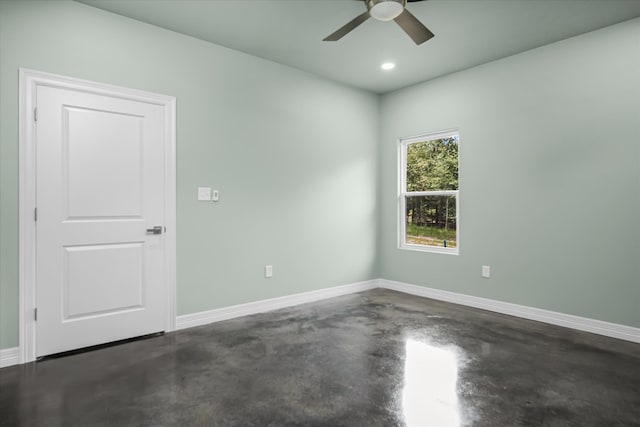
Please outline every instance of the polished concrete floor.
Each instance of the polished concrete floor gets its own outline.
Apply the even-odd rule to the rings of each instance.
[[[640,426],[640,345],[385,290],[378,289],[278,311],[241,318],[93,351],[0,370],[0,426],[415,426]]]

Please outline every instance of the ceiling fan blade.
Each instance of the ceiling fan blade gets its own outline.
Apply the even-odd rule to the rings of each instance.
[[[427,28],[412,14],[405,8],[402,13],[397,17],[394,20],[412,39],[417,45],[419,45],[435,36],[428,28]]]
[[[352,20],[342,27],[330,35],[323,39],[323,41],[337,41],[368,19],[370,16],[368,10]]]

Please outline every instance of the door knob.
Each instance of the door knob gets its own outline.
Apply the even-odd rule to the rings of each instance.
[[[149,234],[157,235],[162,234],[162,226],[155,226],[152,228],[146,229],[146,233]]]

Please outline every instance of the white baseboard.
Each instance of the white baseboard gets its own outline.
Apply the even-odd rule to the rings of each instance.
[[[441,290],[383,279],[377,279],[269,299],[179,316],[176,319],[176,330],[184,329],[249,315],[266,312],[279,309],[378,288],[389,289],[409,294],[481,309],[588,332],[633,342],[640,343],[640,328],[617,324],[556,312]],[[0,350],[0,368],[20,364],[19,347]]]
[[[612,323],[556,312],[494,300],[472,296],[415,285],[383,279],[379,279],[377,283],[379,287],[414,295],[487,310],[500,313],[588,332],[633,342],[640,343],[640,328]]]
[[[243,316],[266,312],[297,305],[368,290],[378,287],[378,280],[371,280],[307,292],[242,304],[226,307],[190,314],[178,316],[176,320],[176,330],[199,326]]]
[[[19,351],[19,347],[12,347],[14,348],[0,349],[0,368],[12,366],[20,363]]]

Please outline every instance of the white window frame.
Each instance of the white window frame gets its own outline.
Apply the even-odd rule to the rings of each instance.
[[[448,254],[455,255],[459,255],[460,249],[460,184],[458,184],[458,190],[423,191],[406,192],[406,178],[407,172],[406,168],[407,146],[413,143],[422,142],[455,136],[460,137],[460,132],[456,129],[449,130],[403,138],[399,139],[398,149],[399,169],[398,204],[398,249]],[[413,244],[406,243],[406,203],[407,197],[420,196],[442,196],[445,195],[452,195],[456,196],[456,247],[441,247]],[[460,151],[458,151],[458,166],[460,163]]]

